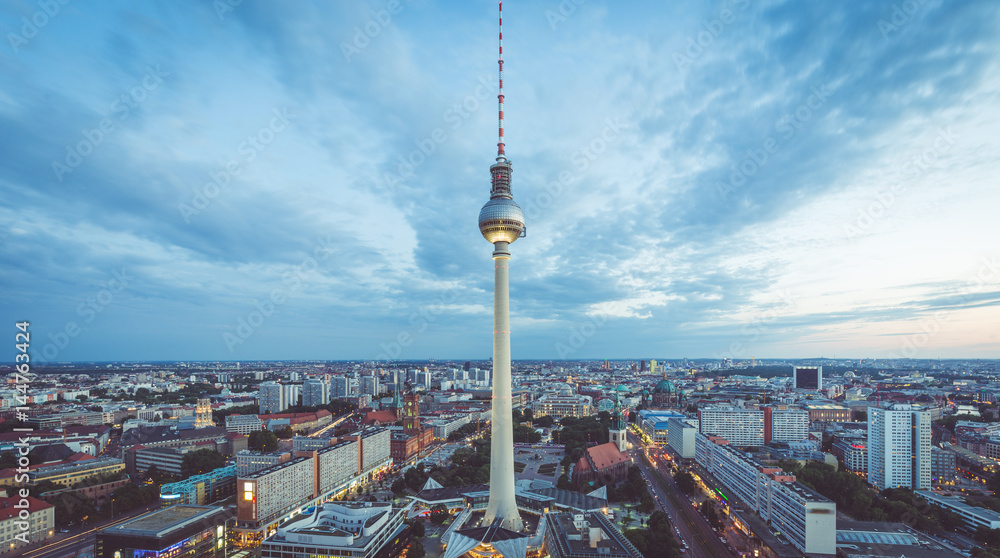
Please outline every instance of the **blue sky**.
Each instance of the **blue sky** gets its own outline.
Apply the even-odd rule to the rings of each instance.
[[[491,349],[492,250],[475,227],[496,149],[496,3],[490,2],[288,3],[220,0],[213,3],[38,2],[13,0],[0,6],[0,197],[0,311],[11,333],[4,360],[14,360],[14,321],[30,319],[35,362],[74,360],[489,358]],[[506,136],[515,197],[527,214],[528,236],[511,246],[513,358],[843,357],[1000,358],[1000,188],[1000,38],[1000,13],[991,1],[821,2],[510,2],[505,5]]]

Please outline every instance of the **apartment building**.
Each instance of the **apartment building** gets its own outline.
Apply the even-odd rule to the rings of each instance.
[[[916,490],[929,489],[931,485],[931,420],[929,412],[915,408],[910,405],[898,404],[886,409],[871,407],[868,414],[868,482],[880,491],[887,488],[906,487]]]
[[[699,432],[704,435],[718,436],[726,439],[731,444],[737,446],[760,446],[765,444],[765,412],[760,409],[748,409],[725,406],[707,407],[698,411],[699,425]]]

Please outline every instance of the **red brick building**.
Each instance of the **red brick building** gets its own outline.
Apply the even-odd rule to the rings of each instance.
[[[586,483],[594,483],[603,482],[610,485],[626,479],[631,460],[628,454],[620,451],[614,442],[610,442],[588,448],[580,459],[575,464],[572,477],[573,482],[579,486]]]

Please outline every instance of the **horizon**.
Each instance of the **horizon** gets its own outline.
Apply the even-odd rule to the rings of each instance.
[[[0,192],[10,203],[0,208],[0,314],[13,321],[0,361],[15,362],[14,322],[30,321],[32,366],[63,362],[410,361],[463,352],[490,355],[493,307],[490,247],[476,228],[478,211],[488,199],[497,137],[496,1],[453,3],[413,0],[401,3],[141,5],[115,1],[94,6],[59,4],[54,15],[25,0],[0,7],[7,43],[1,91]],[[987,0],[955,4],[932,0],[912,5],[755,3],[746,1],[620,4],[594,0],[580,4],[507,2],[504,7],[505,149],[513,167],[512,192],[524,211],[528,234],[510,247],[511,352],[513,361],[603,360],[602,354],[698,353],[704,358],[809,360],[816,354],[860,355],[850,359],[1000,360],[1000,250],[996,246],[1000,130],[1000,12]]]

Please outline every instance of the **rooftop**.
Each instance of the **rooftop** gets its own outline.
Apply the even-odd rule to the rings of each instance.
[[[198,520],[205,519],[221,510],[222,508],[211,506],[181,505],[174,505],[138,517],[130,521],[111,527],[102,530],[102,533],[125,535],[155,537],[161,537],[171,531],[178,529]]]

